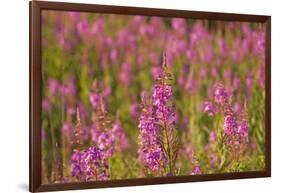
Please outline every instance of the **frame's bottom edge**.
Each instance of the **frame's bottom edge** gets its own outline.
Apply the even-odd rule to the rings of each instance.
[[[164,184],[185,183],[192,182],[215,181],[237,179],[264,178],[271,177],[271,173],[264,171],[254,171],[252,172],[231,173],[217,174],[196,175],[190,176],[164,177],[150,178],[133,179],[115,180],[109,181],[87,182],[79,182],[59,184],[41,184],[34,192],[57,191],[68,190],[87,189],[102,188],[123,187],[136,186],[151,185]]]

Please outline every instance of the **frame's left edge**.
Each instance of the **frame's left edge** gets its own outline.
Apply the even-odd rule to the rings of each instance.
[[[29,192],[37,192],[41,185],[41,130],[40,132],[41,118],[41,63],[41,11],[38,3],[34,1],[30,1],[29,4],[29,45],[29,61],[29,110],[29,116],[30,114],[29,123],[29,171]]]

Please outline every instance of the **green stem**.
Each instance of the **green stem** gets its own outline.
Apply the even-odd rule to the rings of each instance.
[[[167,150],[166,150],[168,154],[168,155],[169,171],[172,176],[173,174],[173,170],[171,154],[171,149],[169,140],[167,128],[165,120],[164,122],[164,127],[165,135],[167,143]]]
[[[169,138],[168,134],[168,130],[166,120],[166,118],[163,107],[162,105],[162,112],[164,120],[163,119],[164,124],[164,128],[165,136],[167,144],[167,148],[166,150],[168,154],[168,158],[169,170],[170,174],[173,175],[173,171],[171,150]],[[162,89],[163,91],[162,98],[166,97],[165,96],[165,70],[163,74],[162,85]],[[165,149],[165,144],[164,147]]]

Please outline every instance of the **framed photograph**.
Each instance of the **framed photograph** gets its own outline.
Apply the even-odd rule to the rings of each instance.
[[[84,4],[30,1],[30,8],[30,191],[49,191],[172,183],[248,178],[271,177],[271,16],[205,12]]]

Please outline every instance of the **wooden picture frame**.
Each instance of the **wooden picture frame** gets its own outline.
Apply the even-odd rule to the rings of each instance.
[[[31,192],[44,191],[55,191],[81,189],[114,187],[144,185],[158,184],[175,183],[205,181],[250,178],[271,177],[271,17],[269,16],[240,14],[222,13],[176,10],[117,6],[70,3],[37,1],[29,1],[30,19],[30,72],[30,123],[30,146],[29,150],[30,154],[30,180],[29,189]],[[42,87],[41,83],[42,81],[41,77],[42,37],[41,30],[42,26],[41,15],[43,10],[71,11],[80,12],[106,13],[115,14],[174,17],[211,20],[234,21],[256,22],[266,24],[266,30],[265,77],[265,140],[265,171],[256,171],[232,173],[210,174],[196,175],[147,178],[112,180],[107,181],[85,182],[57,183],[53,184],[42,184],[41,179],[41,114],[42,110],[41,108],[42,96],[41,91]]]

